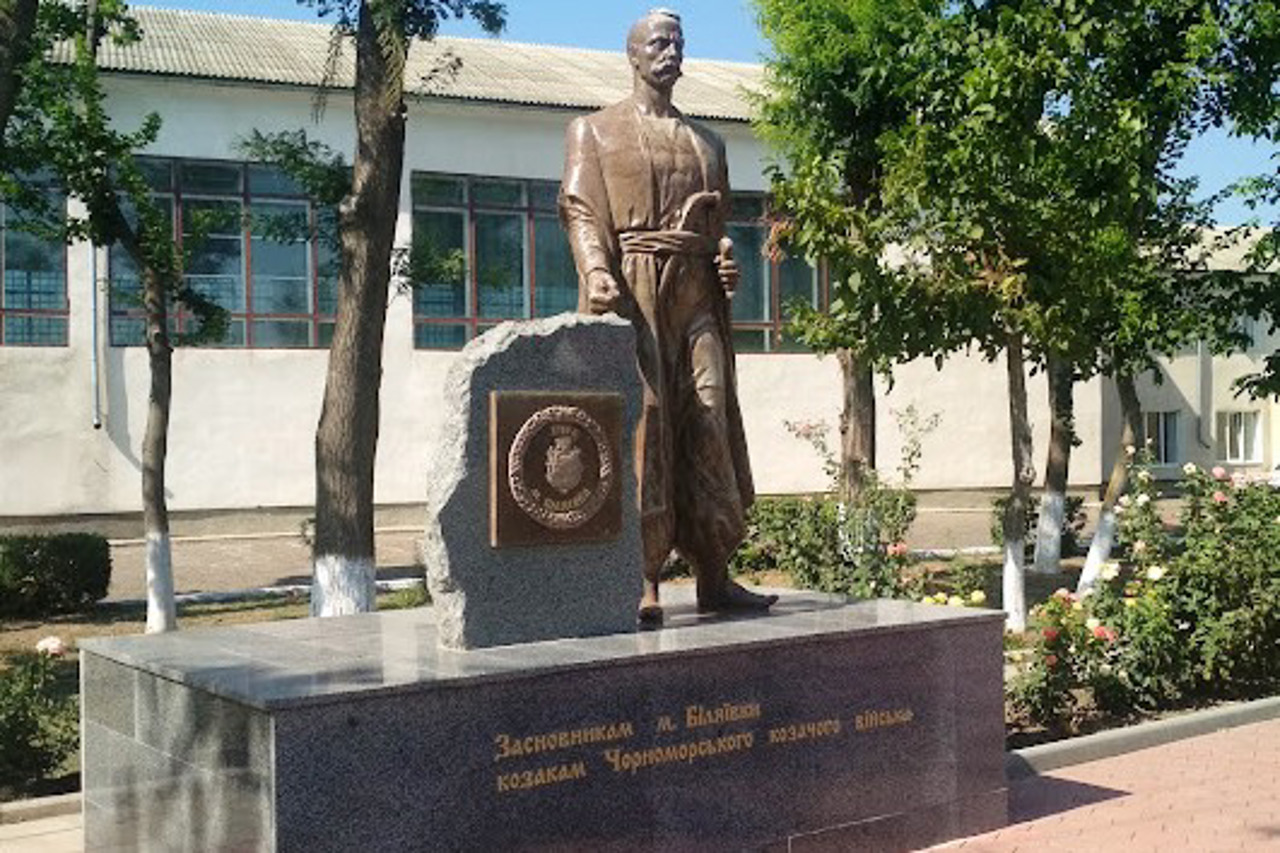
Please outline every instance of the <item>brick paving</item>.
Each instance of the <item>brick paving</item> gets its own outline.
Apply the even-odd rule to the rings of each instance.
[[[1010,786],[1010,825],[1004,829],[939,846],[935,850],[993,853],[1078,851],[1135,853],[1181,851],[1212,853],[1219,851],[1280,851],[1280,720],[1269,720],[1061,769],[1015,782]]]

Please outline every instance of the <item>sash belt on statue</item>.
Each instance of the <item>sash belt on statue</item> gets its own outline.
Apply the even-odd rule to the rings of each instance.
[[[662,256],[679,255],[702,256],[712,257],[717,251],[717,241],[712,238],[696,232],[681,230],[646,230],[622,232],[619,236],[619,244],[624,253],[655,255]]]

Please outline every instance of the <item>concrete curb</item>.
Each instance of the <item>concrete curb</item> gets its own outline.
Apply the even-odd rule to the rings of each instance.
[[[81,794],[76,792],[67,794],[4,803],[0,803],[0,825],[12,824],[81,813]]]
[[[1057,769],[1111,757],[1183,739],[1211,733],[1239,726],[1280,718],[1280,695],[1233,705],[1212,708],[1165,719],[1012,751],[1006,754],[1006,776],[1011,781],[1045,773]]]

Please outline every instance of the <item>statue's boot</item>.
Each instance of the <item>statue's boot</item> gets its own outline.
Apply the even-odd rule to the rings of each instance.
[[[778,595],[754,593],[732,580],[725,580],[717,595],[703,595],[700,590],[698,606],[699,612],[738,611],[765,611],[778,601]]]
[[[664,619],[663,609],[659,602],[657,581],[652,581],[646,578],[644,585],[644,592],[638,610],[638,621],[643,625],[660,625]]]

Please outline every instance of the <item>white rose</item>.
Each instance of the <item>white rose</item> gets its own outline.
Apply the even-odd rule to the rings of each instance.
[[[1091,631],[1101,626],[1101,621],[1095,617],[1090,617],[1085,622],[1085,627]]]
[[[1182,469],[1184,474],[1189,476],[1193,474],[1198,470],[1196,465],[1189,462],[1184,465]]]
[[[1146,494],[1141,494],[1137,497],[1136,502],[1138,506],[1143,506],[1150,502],[1150,496]]]
[[[1115,579],[1119,574],[1119,567],[1117,563],[1113,562],[1108,562],[1102,567],[1100,575],[1103,580],[1110,581]]]
[[[1133,502],[1130,496],[1126,494],[1121,496],[1118,501],[1119,506],[1124,507],[1128,507]]]
[[[36,651],[40,654],[52,657],[61,657],[65,655],[67,650],[65,645],[61,638],[52,634],[40,640],[36,645]]]
[[[1162,579],[1166,573],[1166,569],[1160,566],[1152,566],[1147,570],[1146,575],[1147,579],[1154,582]]]

